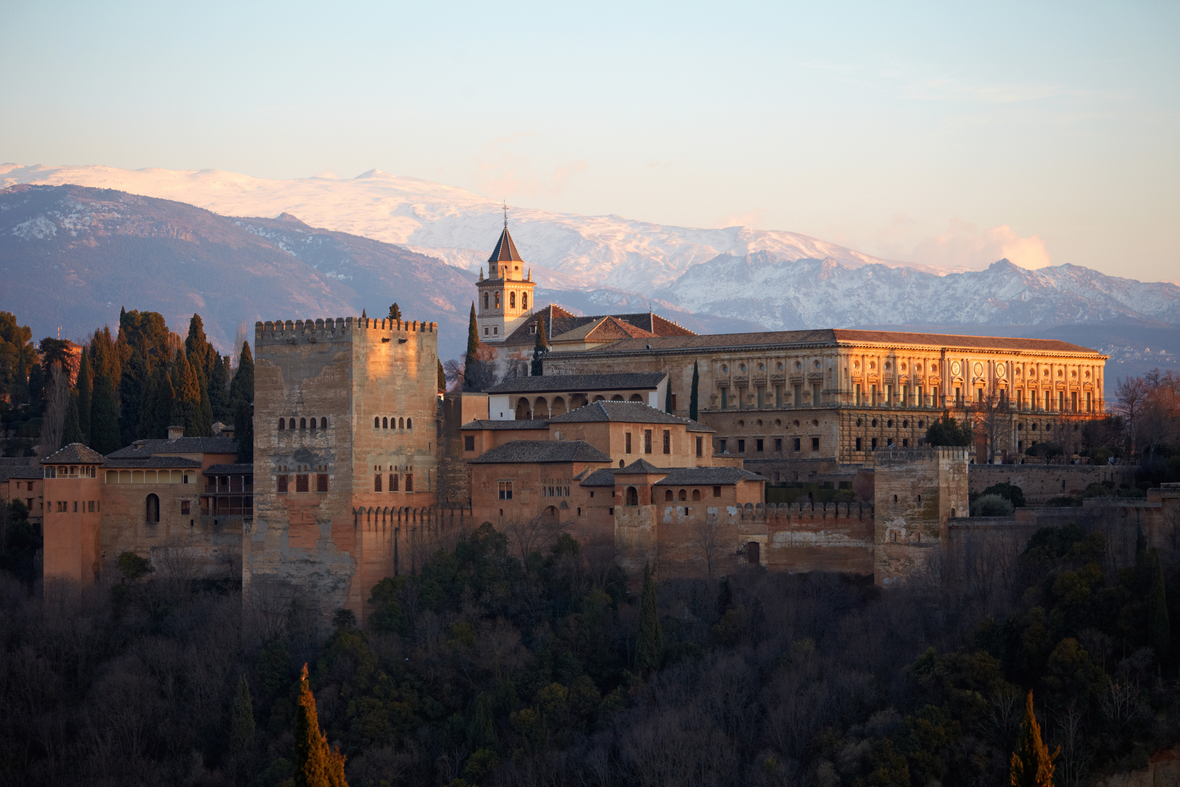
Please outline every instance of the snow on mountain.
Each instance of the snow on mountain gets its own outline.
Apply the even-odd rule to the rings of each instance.
[[[276,216],[286,211],[312,226],[399,244],[473,272],[479,269],[497,238],[503,217],[500,203],[464,190],[410,177],[400,177],[373,170],[347,181],[321,178],[269,180],[213,170],[183,171],[157,169],[129,170],[98,166],[47,167],[0,164],[0,187],[18,184],[76,184],[186,202],[227,216]],[[723,254],[740,256],[757,251],[771,252],[779,259],[833,259],[853,268],[868,264],[898,267],[904,264],[878,259],[840,246],[795,233],[738,227],[707,229],[667,226],[613,216],[584,216],[524,208],[509,209],[513,236],[540,284],[570,289],[594,286],[642,292],[671,283],[692,266]]]

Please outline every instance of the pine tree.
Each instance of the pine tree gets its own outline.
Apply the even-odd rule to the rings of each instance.
[[[472,302],[470,311],[468,336],[464,367],[464,374],[463,391],[475,391],[478,387],[476,383],[479,345],[480,344],[474,302]]]
[[[545,326],[543,316],[538,315],[536,337],[531,366],[531,376],[543,376],[543,356],[549,350]]]
[[[91,435],[90,447],[102,454],[107,454],[122,448],[118,411],[113,383],[105,373],[101,373],[96,376],[92,406]]]
[[[1033,707],[1033,695],[1031,689],[1027,695],[1025,714],[1016,748],[1010,762],[1010,787],[1052,787],[1053,783],[1054,762],[1061,752],[1060,746],[1051,756],[1042,740],[1039,724],[1036,719]]]
[[[208,388],[208,393],[214,419],[225,422],[234,415],[230,406],[229,381],[229,376],[225,359],[220,354],[216,353]]]
[[[62,435],[59,447],[64,447],[73,443],[83,443],[79,422],[79,396],[77,391],[70,391],[69,396],[69,401],[63,426]]]
[[[319,727],[315,701],[309,685],[307,667],[305,663],[300,680],[300,689],[295,728],[295,787],[347,787],[344,775],[344,756],[336,749],[331,748]]]
[[[236,414],[238,402],[254,403],[254,365],[248,342],[243,342],[237,369],[230,385],[230,406]]]
[[[1148,565],[1151,583],[1148,595],[1148,621],[1150,641],[1159,662],[1163,663],[1170,649],[1170,624],[1163,571],[1158,548],[1148,550]]]
[[[650,565],[645,563],[643,586],[641,601],[641,616],[635,662],[637,673],[645,676],[659,667],[662,659],[663,643],[662,632],[659,618],[656,591]]]
[[[255,739],[255,723],[252,699],[246,676],[243,672],[239,679],[232,711],[231,721],[230,750],[236,754],[247,752],[253,748]]]
[[[699,372],[698,363],[694,360],[693,373],[691,387],[689,413],[689,418],[695,421],[699,419]]]
[[[80,368],[76,384],[78,425],[80,436],[79,442],[90,445],[92,400],[92,382],[90,370],[90,365],[87,352],[83,352],[81,357]]]
[[[401,319],[401,312],[400,308],[395,301],[390,307],[388,319],[396,321]]]

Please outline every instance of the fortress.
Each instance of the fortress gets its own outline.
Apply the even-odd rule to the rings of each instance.
[[[142,441],[105,457],[76,444],[45,458],[38,484],[18,472],[0,478],[5,494],[43,501],[44,575],[82,582],[111,581],[119,554],[132,551],[179,575],[241,581],[245,605],[259,615],[279,616],[296,599],[325,630],[339,608],[363,618],[373,586],[385,577],[415,571],[431,553],[487,520],[519,540],[566,531],[592,549],[604,549],[634,576],[649,562],[663,575],[723,575],[744,564],[788,571],[843,571],[890,584],[922,576],[955,545],[978,542],[978,523],[968,519],[968,495],[1025,466],[981,463],[1015,459],[1037,441],[1069,443],[1086,420],[1104,417],[1104,355],[1064,342],[835,329],[701,336],[652,313],[575,316],[555,306],[535,310],[531,276],[506,226],[477,285],[479,338],[497,351],[501,369],[516,369],[543,329],[552,351],[543,358],[544,377],[510,376],[483,392],[445,394],[437,389],[438,337],[436,323],[352,318],[259,322],[255,327],[254,464],[238,465],[232,435]],[[826,503],[767,504],[767,484],[812,477],[867,478],[856,500]],[[944,412],[976,419],[977,444],[970,448],[924,448],[925,429]],[[1108,480],[1122,468],[1077,467],[1056,469],[1037,489],[1073,488],[1073,479]],[[1156,541],[1180,496],[1168,491],[1135,515]],[[1030,532],[1044,517],[1025,515],[995,526],[1007,532]]]

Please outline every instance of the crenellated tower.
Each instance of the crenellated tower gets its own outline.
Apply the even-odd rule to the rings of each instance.
[[[530,273],[521,257],[509,232],[507,222],[507,212],[505,207],[504,229],[488,261],[489,266],[487,279],[481,272],[478,284],[477,321],[481,343],[500,343],[532,314],[534,284]]]

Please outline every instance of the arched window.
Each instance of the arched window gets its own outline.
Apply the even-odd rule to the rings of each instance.
[[[694,489],[692,493],[692,501],[701,501],[700,489]]]
[[[527,310],[528,308],[528,294],[523,292],[522,297],[522,301],[521,308]]]
[[[380,428],[380,418],[375,416],[374,421],[374,428]]]
[[[300,429],[302,430],[307,428],[306,425],[306,419],[301,417],[300,422]]]
[[[509,294],[509,302],[510,308],[515,309],[516,307],[516,295],[514,292]]]
[[[483,299],[483,306],[484,310],[488,310],[489,299],[488,294],[484,292]]]
[[[408,418],[406,422],[406,428],[408,429],[412,429],[412,419]]]
[[[278,422],[278,429],[281,430],[285,430],[285,420],[284,418],[280,418]]]
[[[388,428],[388,419],[386,418],[382,418],[382,428]]]
[[[400,429],[404,429],[404,419],[399,419],[399,424],[398,428]]]
[[[687,501],[687,492],[684,488],[679,491],[679,501]]]
[[[314,417],[310,419],[310,429],[315,430],[317,427],[317,423],[315,418]]]
[[[328,426],[328,421],[326,417],[321,417],[320,422],[320,428],[325,430]]]
[[[665,502],[669,502],[673,501],[673,493],[670,489],[665,491]]]
[[[500,294],[497,290],[494,295],[495,309],[500,309]]]
[[[638,506],[638,495],[636,487],[627,487],[625,495],[625,506]]]
[[[294,418],[290,418],[289,420],[288,418],[288,428],[293,431],[296,427]]]
[[[381,474],[376,474],[374,477],[374,492],[382,492],[382,478]]]
[[[158,523],[160,519],[159,506],[159,497],[155,494],[149,494],[146,499],[146,523]]]

